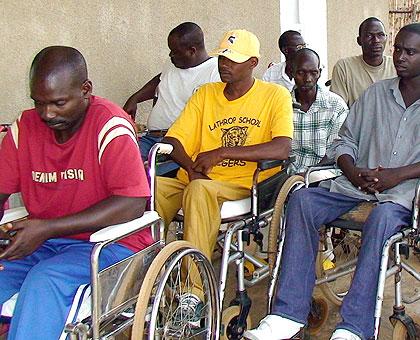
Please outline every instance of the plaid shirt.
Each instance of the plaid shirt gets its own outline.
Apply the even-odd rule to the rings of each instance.
[[[328,147],[330,147],[334,139],[338,137],[338,132],[348,113],[348,108],[343,99],[339,96],[327,90],[317,86],[317,92],[316,99],[307,112],[294,107],[294,137],[292,143],[292,153],[296,158],[290,169],[290,173],[297,173],[304,172],[308,166],[314,165],[321,161],[325,154]],[[292,93],[293,102],[297,103],[294,89]]]

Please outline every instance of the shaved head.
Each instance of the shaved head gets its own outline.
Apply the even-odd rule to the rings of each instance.
[[[40,51],[35,57],[32,63],[30,71],[30,88],[31,98],[34,100],[35,108],[43,122],[50,128],[54,130],[56,139],[60,144],[69,139],[79,128],[83,121],[89,106],[92,88],[92,84],[88,79],[87,69],[85,59],[79,51],[73,48],[64,46],[50,46]]]
[[[70,80],[72,85],[79,86],[88,79],[88,75],[86,62],[82,54],[75,48],[64,46],[51,46],[43,49],[36,55],[32,63],[30,71],[30,83],[32,87],[34,81],[40,81],[66,73],[70,75]]]
[[[380,23],[383,27],[385,27],[384,26],[383,22],[379,19],[375,17],[370,17],[366,19],[359,25],[359,29],[358,32],[360,37],[363,33],[363,29],[364,30],[366,25],[371,23],[374,22]]]
[[[176,36],[179,40],[182,45],[186,48],[195,47],[198,49],[205,49],[204,39],[204,35],[202,29],[196,24],[192,22],[184,22],[179,25],[170,31],[169,36]]]
[[[301,33],[297,31],[293,30],[288,30],[281,34],[278,41],[278,45],[281,51],[283,49],[289,44],[289,40],[293,38],[293,37],[297,37],[302,38]]]
[[[403,31],[414,33],[420,35],[420,23],[413,23],[405,26],[400,29],[400,32]]]
[[[292,64],[293,69],[296,69],[300,63],[308,58],[314,58],[317,64],[318,68],[320,67],[320,59],[318,53],[313,50],[308,48],[304,48],[295,52],[292,57],[293,57]]]

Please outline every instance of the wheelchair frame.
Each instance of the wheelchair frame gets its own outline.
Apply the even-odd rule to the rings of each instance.
[[[163,222],[155,212],[146,212],[144,216],[128,222],[104,228],[91,235],[90,242],[96,242],[91,254],[91,315],[76,323],[65,324],[65,332],[69,334],[70,339],[96,339],[112,337],[131,325],[134,317],[126,317],[119,321],[115,328],[105,335],[101,334],[101,326],[115,322],[121,313],[129,309],[136,301],[142,281],[128,282],[126,274],[130,265],[134,265],[139,270],[136,275],[139,279],[149,267],[154,257],[164,247],[163,234]],[[102,270],[99,270],[99,257],[102,250],[108,245],[114,243],[127,236],[148,227],[152,229],[152,236],[155,242],[144,249],[119,262]],[[2,224],[25,218],[27,214],[25,208],[7,209],[1,221]],[[118,291],[118,287],[125,287],[124,292]]]
[[[420,300],[420,293],[410,298],[403,297],[401,286],[401,273],[403,269],[418,281],[420,281],[420,273],[414,267],[402,260],[401,249],[403,245],[420,249],[419,213],[420,201],[420,180],[418,180],[415,191],[411,226],[404,228],[385,241],[382,252],[379,276],[378,280],[376,301],[374,318],[375,326],[373,340],[378,339],[379,334],[380,322],[384,297],[385,282],[387,278],[393,275],[395,276],[395,302],[390,320],[394,327],[400,322],[406,330],[408,339],[412,340],[416,340],[416,333],[414,322],[405,312],[404,303],[410,304]],[[276,262],[271,277],[268,295],[268,313],[270,313],[272,301],[277,283],[277,279],[280,271],[281,257],[284,241],[285,219],[281,218],[280,232],[279,236]],[[338,278],[348,275],[355,271],[356,265],[356,260],[353,260],[343,265],[344,271],[335,273],[326,277],[316,279],[315,285],[332,282]],[[309,177],[312,172],[320,170],[337,169],[334,165],[328,165],[326,166],[311,166],[305,174],[304,181],[305,187],[309,187]],[[390,250],[393,254],[394,263],[389,267]],[[329,225],[335,225],[333,220]],[[340,226],[338,228],[347,229]]]
[[[64,332],[60,339],[68,337],[73,340],[97,339],[113,339],[117,335],[132,326],[137,316],[133,311],[135,305],[139,303],[140,293],[144,291],[143,286],[148,272],[152,270],[157,258],[161,259],[173,254],[175,258],[169,263],[164,262],[161,267],[163,272],[155,277],[159,281],[155,283],[162,292],[162,284],[159,280],[168,276],[170,267],[187,255],[193,254],[202,262],[210,287],[216,287],[215,279],[209,261],[198,251],[188,245],[175,245],[177,249],[170,248],[169,254],[165,249],[164,232],[164,225],[162,220],[154,210],[148,211],[141,217],[125,223],[106,227],[90,235],[90,241],[95,243],[91,253],[91,284],[90,306],[82,305],[79,309],[90,310],[90,316],[84,315],[80,321],[66,324]],[[151,228],[152,236],[154,243],[127,258],[99,271],[99,259],[101,252],[106,246],[134,233],[149,227]],[[211,336],[210,331],[219,330],[219,319],[220,309],[218,303],[217,289],[213,288],[211,291],[215,297],[210,302],[209,313],[217,315],[208,322],[208,340]],[[1,224],[11,222],[28,216],[24,207],[8,210],[1,220]],[[156,321],[156,313],[150,316]],[[152,203],[154,196],[154,191],[152,191]],[[182,251],[175,252],[179,247]]]
[[[232,217],[226,220],[221,219],[222,224],[228,223],[227,230],[218,237],[218,243],[223,246],[219,277],[219,305],[222,311],[224,302],[227,279],[228,268],[230,263],[235,262],[237,269],[237,285],[236,298],[230,302],[230,306],[226,311],[221,313],[221,339],[240,339],[250,321],[249,316],[251,301],[246,291],[246,286],[251,286],[259,282],[269,275],[269,268],[268,263],[262,263],[259,259],[252,255],[245,252],[244,247],[244,242],[249,242],[251,235],[255,235],[258,239],[259,229],[269,226],[274,207],[271,207],[262,212],[259,211],[258,178],[260,172],[266,170],[276,167],[283,166],[284,172],[287,166],[294,160],[290,158],[284,161],[277,160],[263,161],[259,162],[256,170],[253,176],[253,184],[251,190],[251,209],[247,214]],[[172,146],[162,143],[158,143],[152,147],[149,156],[149,164],[154,164],[158,153],[162,153],[169,154],[172,150]],[[245,276],[245,260],[249,261],[258,268],[253,274],[252,279],[248,280]],[[154,178],[155,170],[151,168],[151,187],[154,192],[156,189]],[[180,233],[178,229],[177,236],[179,237]],[[288,178],[285,173],[284,179]],[[233,240],[236,234],[236,241]],[[274,205],[274,198],[272,202]]]

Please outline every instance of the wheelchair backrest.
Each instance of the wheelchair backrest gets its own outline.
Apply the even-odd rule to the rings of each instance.
[[[258,183],[257,188],[257,194],[258,198],[257,207],[257,215],[273,207],[277,198],[279,192],[282,186],[287,179],[288,175],[285,168],[274,175]]]

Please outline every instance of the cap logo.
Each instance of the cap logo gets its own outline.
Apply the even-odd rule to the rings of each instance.
[[[231,35],[231,37],[230,35],[228,39],[227,39],[230,44],[233,44],[235,42],[236,38],[236,36]]]

